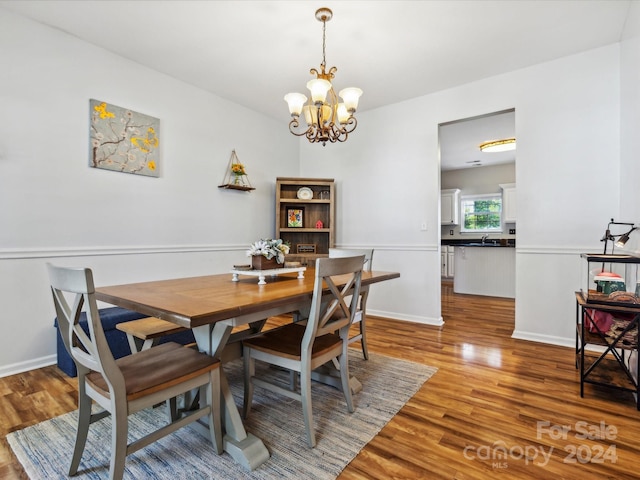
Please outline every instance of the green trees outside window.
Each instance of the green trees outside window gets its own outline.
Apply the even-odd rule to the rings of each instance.
[[[498,232],[502,230],[502,199],[500,194],[492,194],[488,195],[481,195],[463,196],[461,199],[461,209],[463,217],[463,222],[461,227],[461,231],[466,232]]]

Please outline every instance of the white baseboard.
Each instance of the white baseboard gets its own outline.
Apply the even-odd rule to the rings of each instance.
[[[388,312],[377,310],[367,309],[367,315],[382,317],[392,319],[423,324],[437,326],[441,326],[445,324],[442,317],[437,318],[433,318],[420,316],[408,315],[404,315],[393,312]]]
[[[564,337],[559,337],[539,334],[535,333],[518,331],[514,331],[511,338],[525,340],[536,342],[548,344],[575,348],[575,337],[568,338]]]
[[[4,366],[0,368],[0,377],[4,377],[25,372],[43,367],[52,365],[57,363],[57,354],[47,356],[34,359],[23,362],[16,363]]]

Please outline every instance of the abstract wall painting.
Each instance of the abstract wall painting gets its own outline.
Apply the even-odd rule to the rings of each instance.
[[[147,176],[158,177],[160,160],[159,119],[98,100],[90,99],[90,156],[89,163],[91,167]]]

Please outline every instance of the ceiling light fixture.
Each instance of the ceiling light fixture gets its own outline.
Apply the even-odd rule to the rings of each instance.
[[[485,142],[479,145],[480,150],[487,153],[494,152],[501,152],[508,151],[516,149],[516,138],[508,138],[506,139],[497,140]]]
[[[312,143],[322,142],[323,146],[328,141],[332,143],[346,141],[350,132],[354,131],[357,125],[357,121],[353,114],[356,112],[359,98],[362,94],[362,90],[354,87],[346,88],[338,92],[343,102],[339,101],[331,83],[337,68],[332,66],[326,73],[325,49],[326,37],[326,22],[332,19],[333,12],[328,8],[321,8],[316,11],[315,18],[323,24],[323,55],[320,73],[314,68],[310,69],[310,74],[315,74],[317,78],[309,81],[307,87],[311,93],[311,98],[306,105],[307,97],[300,93],[289,93],[283,98],[287,101],[292,119],[289,124],[290,132],[297,136],[305,136]],[[307,129],[300,132],[299,115],[304,112]]]

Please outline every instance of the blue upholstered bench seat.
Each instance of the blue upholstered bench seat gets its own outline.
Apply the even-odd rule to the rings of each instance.
[[[131,354],[131,351],[127,339],[126,334],[116,328],[117,324],[146,317],[147,316],[136,312],[119,307],[112,307],[99,310],[101,320],[105,336],[115,359]],[[57,331],[57,366],[68,375],[71,377],[77,376],[77,370],[74,362],[66,350],[60,333],[56,318],[54,325]],[[163,343],[167,341],[172,341],[184,344],[193,343],[195,340],[192,332],[188,330],[161,338],[159,343]],[[80,323],[83,329],[88,333],[88,328],[86,314],[82,313]]]

